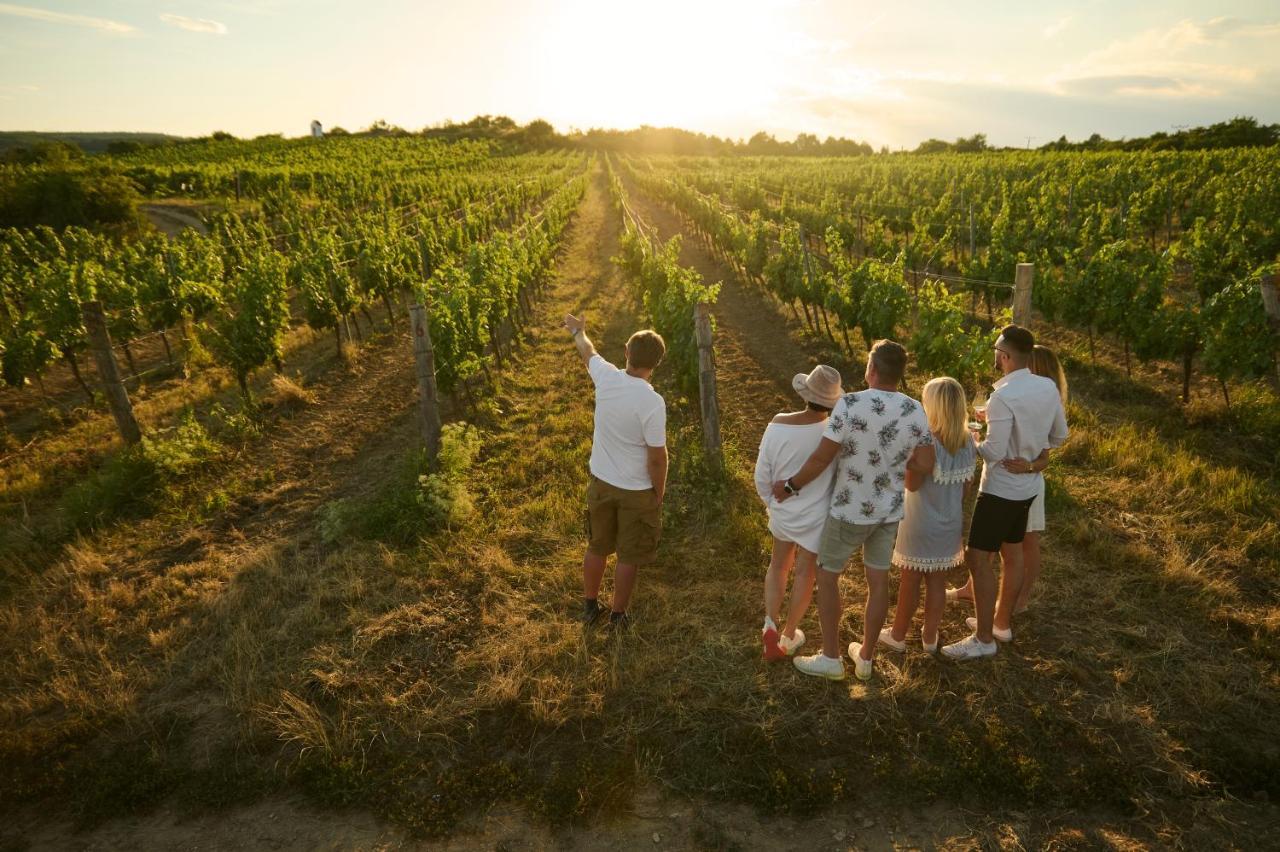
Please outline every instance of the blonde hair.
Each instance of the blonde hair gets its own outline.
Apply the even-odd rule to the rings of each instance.
[[[1047,347],[1035,344],[1029,364],[1032,373],[1051,379],[1057,388],[1065,407],[1068,399],[1068,385],[1064,370],[1055,354]]]
[[[967,401],[965,393],[958,381],[949,377],[939,377],[931,380],[925,385],[922,394],[922,400],[930,430],[934,433],[942,445],[951,453],[957,452],[965,442],[967,435]]]

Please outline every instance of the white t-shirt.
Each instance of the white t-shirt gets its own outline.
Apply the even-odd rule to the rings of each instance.
[[[647,465],[647,447],[665,447],[666,412],[664,400],[646,380],[631,376],[608,362],[597,354],[588,361],[588,369],[595,385],[596,397],[592,453],[590,459],[590,472],[599,479],[618,488],[629,490],[645,490],[653,486]]]
[[[840,444],[830,506],[830,516],[851,524],[876,524],[900,521],[903,516],[906,463],[916,446],[934,444],[923,408],[918,401],[898,392],[869,389],[841,396],[830,416],[824,437]]]

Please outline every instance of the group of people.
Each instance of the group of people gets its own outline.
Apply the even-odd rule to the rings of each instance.
[[[952,377],[935,377],[924,386],[920,401],[900,392],[909,356],[899,343],[881,339],[868,352],[864,390],[845,392],[839,371],[825,364],[795,376],[792,385],[806,407],[775,416],[763,432],[754,480],[767,513],[774,546],[764,585],[763,657],[767,660],[792,659],[796,670],[838,681],[846,676],[839,635],[842,612],[838,578],[859,550],[867,582],[863,635],[846,648],[858,679],[871,679],[878,645],[902,653],[925,586],[924,614],[919,638],[924,651],[963,661],[996,654],[999,642],[1013,641],[1013,617],[1025,609],[1040,566],[1039,536],[1045,525],[1043,473],[1051,451],[1067,439],[1065,379],[1057,359],[1024,328],[1012,324],[1002,330],[992,353],[997,380],[986,403],[975,405],[972,421],[964,388]],[[608,555],[618,554],[609,624],[625,628],[637,569],[655,558],[666,484],[665,403],[648,381],[666,352],[662,338],[653,331],[639,331],[627,341],[625,369],[616,368],[596,352],[579,318],[568,316],[565,323],[595,385],[596,409],[586,513],[589,542],[583,565],[583,620],[590,625],[605,614],[598,597]],[[940,648],[939,628],[946,601],[972,600],[971,635]],[[819,654],[798,655],[807,640],[800,624],[810,606],[816,585],[822,644]],[[981,458],[983,465],[967,541],[964,535],[964,503]],[[890,567],[901,569],[896,613],[887,629]],[[964,564],[969,580],[962,588],[946,589],[946,572]],[[782,618],[788,575],[791,579],[790,600]],[[993,568],[997,555],[1002,565],[998,587]]]

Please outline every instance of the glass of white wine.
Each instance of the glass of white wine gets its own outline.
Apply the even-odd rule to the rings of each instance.
[[[980,390],[974,399],[973,408],[975,417],[967,423],[969,431],[980,434],[985,424],[985,418],[987,406],[987,401],[984,393]]]

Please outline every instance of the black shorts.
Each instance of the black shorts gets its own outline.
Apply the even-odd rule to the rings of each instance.
[[[979,494],[969,532],[968,544],[970,548],[993,553],[1000,551],[1002,545],[1021,543],[1025,537],[1029,510],[1035,499],[1011,500],[985,492]]]

